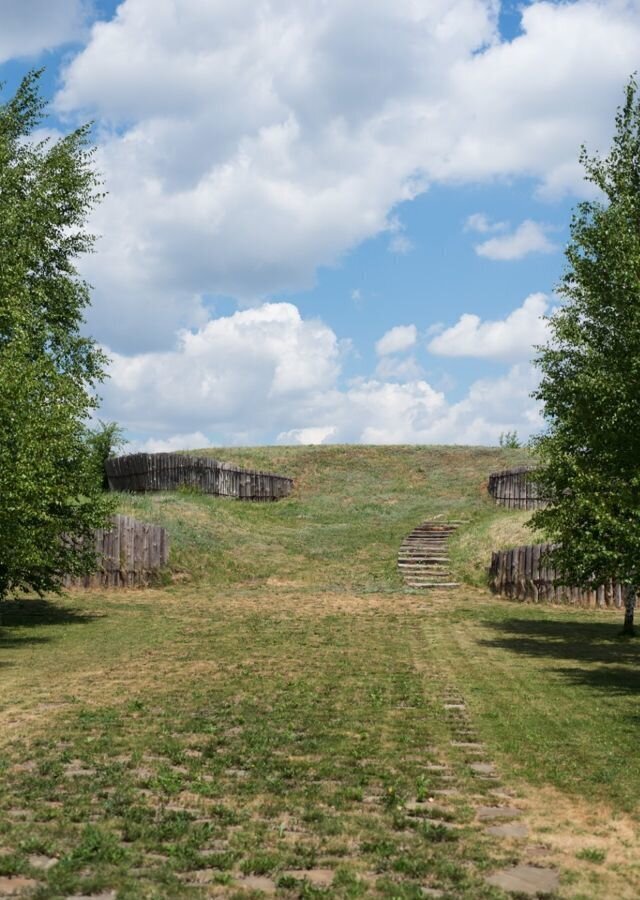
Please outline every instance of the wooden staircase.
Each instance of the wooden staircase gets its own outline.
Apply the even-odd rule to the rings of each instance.
[[[451,571],[447,545],[449,537],[462,523],[458,522],[441,523],[434,521],[426,521],[414,529],[403,541],[398,556],[398,566],[406,585],[412,589],[445,588],[458,587],[458,582],[454,581]]]

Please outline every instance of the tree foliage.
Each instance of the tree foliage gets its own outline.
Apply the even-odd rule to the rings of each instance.
[[[532,524],[560,543],[553,560],[567,583],[594,587],[613,577],[628,586],[624,631],[633,631],[633,608],[640,581],[640,104],[635,79],[630,79],[624,104],[617,112],[612,147],[607,157],[589,156],[583,147],[580,157],[588,180],[598,189],[599,198],[578,204],[572,220],[566,271],[556,291],[564,302],[549,320],[551,338],[536,360],[543,376],[535,396],[542,401],[547,430],[533,443],[542,464],[535,477],[552,504],[534,515]]]
[[[117,451],[124,446],[126,442],[123,430],[116,422],[105,422],[99,419],[98,424],[88,429],[86,433],[86,442],[93,459],[98,477],[104,490],[108,490],[108,479],[106,474],[105,465],[106,460],[116,455]]]
[[[97,403],[95,388],[104,376],[105,356],[81,331],[84,311],[89,302],[89,288],[74,268],[77,257],[92,250],[93,238],[85,229],[88,213],[99,198],[100,183],[94,171],[87,126],[55,142],[34,140],[34,131],[42,121],[43,103],[39,94],[39,71],[26,76],[13,98],[0,107],[0,367],[0,599],[13,591],[32,588],[40,592],[58,589],[62,574],[82,574],[94,565],[90,536],[94,528],[105,523],[111,504],[103,494],[94,459],[86,443],[86,422]]]

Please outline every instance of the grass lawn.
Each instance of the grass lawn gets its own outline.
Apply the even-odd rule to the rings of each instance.
[[[639,651],[617,637],[620,614],[508,604],[471,585],[449,593],[405,593],[395,572],[395,555],[402,536],[426,516],[469,519],[461,538],[477,547],[496,512],[481,491],[487,471],[520,459],[517,453],[445,448],[278,448],[224,453],[224,457],[295,475],[296,495],[280,504],[255,505],[185,494],[123,498],[123,508],[171,528],[173,581],[157,589],[8,603],[0,636],[0,896],[22,884],[38,899],[99,895],[133,898],[286,896],[422,898],[429,889],[449,898],[498,898],[506,895],[485,883],[486,873],[523,860],[561,869],[560,897],[580,898],[640,896],[638,853],[637,695]],[[487,835],[476,810],[508,802],[522,808],[531,834],[522,842]],[[468,741],[485,743],[478,758],[496,766],[497,778],[475,773]]]

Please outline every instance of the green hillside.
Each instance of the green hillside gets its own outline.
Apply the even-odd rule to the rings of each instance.
[[[516,542],[521,541],[523,516],[498,509],[486,493],[488,472],[528,461],[527,451],[486,448],[397,446],[319,446],[193,451],[199,455],[212,455],[229,462],[288,475],[296,480],[292,497],[276,503],[241,502],[189,492],[121,496],[120,511],[168,527],[172,542],[171,569],[181,579],[221,586],[249,582],[258,585],[272,580],[320,590],[342,589],[376,591],[397,590],[401,585],[396,566],[398,548],[404,536],[427,517],[470,521],[455,540],[464,542],[465,554],[454,551],[460,578],[481,584],[490,554],[488,523],[502,522],[495,535],[502,547],[509,542],[512,523]]]

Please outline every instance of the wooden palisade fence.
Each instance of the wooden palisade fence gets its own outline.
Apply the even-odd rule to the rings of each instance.
[[[533,509],[545,506],[547,501],[540,496],[538,486],[532,476],[535,471],[534,467],[523,466],[493,473],[489,476],[488,489],[489,494],[495,498],[497,504],[510,508]]]
[[[490,570],[490,585],[493,591],[513,599],[540,602],[570,603],[578,606],[612,607],[621,608],[624,604],[624,591],[620,584],[612,582],[592,590],[566,586],[557,586],[555,583],[558,577],[556,571],[547,565],[545,556],[553,544],[543,544],[523,546],[493,553]]]
[[[116,491],[170,491],[182,486],[193,487],[210,494],[253,500],[277,500],[289,495],[293,486],[293,480],[285,476],[254,470],[241,468],[212,459],[173,453],[159,453],[155,454],[140,453],[107,459],[105,466],[110,489]]]
[[[113,517],[113,527],[109,529],[97,529],[95,533],[95,547],[98,568],[95,573],[82,577],[66,576],[63,582],[64,587],[116,588],[120,587],[127,588],[147,585],[154,575],[167,564],[169,549],[168,535],[165,528],[139,521],[129,516],[117,515]]]

